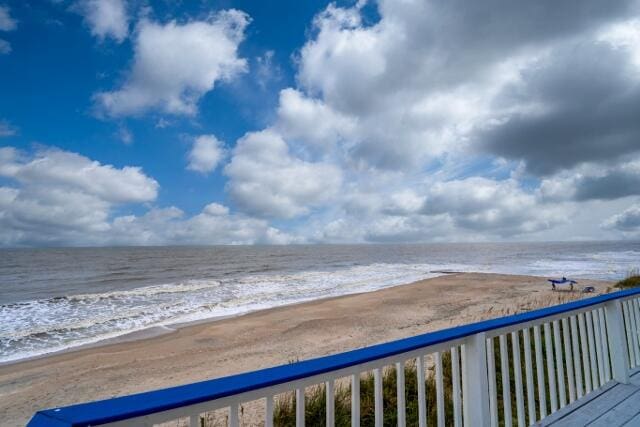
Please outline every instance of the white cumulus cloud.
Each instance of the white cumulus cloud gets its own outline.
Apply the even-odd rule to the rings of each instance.
[[[249,18],[245,13],[235,10],[227,10],[212,15],[206,20],[194,20],[181,23],[174,20],[164,24],[144,19],[138,24],[134,44],[134,58],[132,67],[122,85],[117,90],[98,93],[94,97],[100,110],[108,115],[116,117],[140,114],[150,109],[155,109],[171,114],[192,115],[196,113],[198,101],[203,95],[212,90],[217,82],[231,79],[239,73],[246,71],[247,65],[246,60],[238,56],[238,47],[244,36],[244,31],[249,22]]]
[[[187,169],[206,174],[212,172],[218,165],[224,157],[224,144],[213,135],[201,135],[196,138],[188,155],[188,164]]]
[[[268,129],[260,132],[250,133],[239,140],[234,150],[232,159],[225,169],[225,173],[230,178],[228,189],[232,198],[242,209],[251,214],[262,217],[290,218],[308,213],[312,207],[329,202],[339,189],[342,178],[341,170],[332,164],[320,162],[309,162],[292,155],[284,139],[275,131]]]
[[[295,242],[297,238],[273,227],[266,220],[230,212],[228,207],[218,203],[210,203],[194,216],[188,216],[177,207],[156,207],[147,205],[156,200],[159,184],[139,168],[127,166],[120,168],[99,163],[76,153],[50,148],[43,148],[31,154],[9,147],[0,148],[0,176],[8,181],[6,185],[0,185],[0,246],[14,246],[69,245],[74,246],[97,245],[231,244],[271,243],[276,244]],[[118,209],[131,204],[142,204],[145,213],[138,215],[118,214]]]
[[[101,40],[110,37],[118,42],[122,42],[127,37],[129,30],[129,19],[127,11],[127,3],[123,0],[81,0],[74,5],[74,9],[78,12],[83,15],[85,23],[89,26],[92,35]]]
[[[0,237],[3,245],[32,244],[90,244],[95,234],[107,232],[109,228],[109,217],[114,207],[122,204],[148,202],[156,199],[159,183],[144,174],[140,168],[134,167],[117,168],[110,165],[104,165],[75,153],[45,147],[31,155],[10,147],[0,148],[0,176],[8,180],[8,185],[0,187]]]

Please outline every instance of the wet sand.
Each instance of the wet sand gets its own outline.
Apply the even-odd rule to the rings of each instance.
[[[193,382],[347,350],[440,329],[446,327],[514,313],[593,295],[567,292],[553,292],[544,278],[524,276],[470,273],[456,273],[373,292],[326,299],[255,312],[237,317],[180,327],[153,337],[92,347],[31,360],[0,366],[0,425],[17,426],[24,425],[36,410]],[[605,291],[609,283],[581,279],[579,286],[595,286],[599,292]]]

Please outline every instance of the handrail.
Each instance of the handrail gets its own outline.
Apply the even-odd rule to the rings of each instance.
[[[509,316],[487,320],[428,333],[336,354],[205,381],[98,401],[39,411],[34,416],[27,426],[83,426],[110,423],[193,405],[293,381],[362,364],[373,361],[481,333],[512,326],[586,308],[618,299],[640,295],[640,288],[616,292]]]

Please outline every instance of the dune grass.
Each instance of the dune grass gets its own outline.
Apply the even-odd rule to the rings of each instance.
[[[522,299],[516,306],[502,307],[491,311],[492,316],[502,316],[579,299],[582,295],[577,292],[562,292],[551,295],[532,295]],[[305,415],[306,425],[324,426],[326,414],[326,387],[323,384],[305,388]],[[395,367],[389,367],[383,371],[383,391],[384,425],[397,425],[397,409],[396,372]],[[405,386],[406,420],[408,426],[418,426],[417,375],[415,363],[410,362],[405,365]],[[349,426],[351,414],[351,388],[349,378],[336,381],[335,392],[335,426]],[[361,426],[374,426],[374,381],[373,374],[369,372],[360,378]],[[274,426],[295,426],[295,392],[289,392],[276,397],[274,409]],[[450,352],[442,352],[443,370],[444,402],[446,425],[453,425],[452,361]],[[437,425],[435,369],[431,360],[427,359],[425,381],[428,425]],[[498,424],[505,425],[504,414],[503,387],[498,339],[493,339],[496,377]],[[510,397],[512,412],[512,424],[517,425],[513,356],[510,336],[507,348],[509,364]],[[223,416],[200,421],[202,426],[227,426],[228,419],[225,415],[219,414]],[[543,333],[541,338],[542,360],[546,367],[546,338]],[[524,353],[522,332],[520,332],[520,359],[522,363],[522,374],[524,377]],[[550,392],[548,384],[544,384],[546,399],[546,408],[550,410]],[[241,425],[256,425],[244,420],[244,410],[241,410]],[[534,398],[536,408],[540,408],[537,389]],[[535,357],[531,364],[534,373],[537,367]],[[564,376],[567,385],[568,373],[565,369]],[[538,386],[534,374],[534,383]]]
[[[326,402],[325,385],[307,388],[305,395],[305,417],[306,425],[325,426]],[[384,425],[397,425],[396,367],[390,367],[383,372],[383,387]],[[406,425],[411,426],[418,426],[417,372],[415,363],[408,363],[405,367],[405,383]],[[373,374],[367,373],[360,379],[361,395],[361,426],[374,426],[374,381]],[[351,387],[349,381],[337,384],[335,391],[335,425],[339,427],[350,426]],[[442,353],[444,391],[445,425],[453,425],[453,416],[452,359],[449,351]],[[277,400],[274,410],[274,425],[281,427],[295,426],[295,393],[288,393]],[[425,384],[427,411],[427,425],[437,425],[437,411],[435,375],[433,366],[429,366],[426,373]],[[493,339],[495,360],[498,420],[500,426],[505,425],[504,414],[503,386],[498,339]],[[510,341],[507,348],[509,364],[510,399],[512,411],[512,425],[517,425],[517,418],[513,358],[513,352]],[[543,362],[546,366],[546,342],[544,334],[541,339]],[[549,384],[544,384],[546,399],[546,407],[550,410],[550,395]],[[536,391],[534,398],[536,409],[540,406],[539,396]],[[520,359],[524,362],[524,348],[520,346]],[[535,358],[532,362],[532,371],[536,370]],[[568,383],[567,371],[565,374],[565,388]],[[524,377],[524,364],[521,368]],[[522,344],[522,335],[519,340]]]
[[[640,269],[635,268],[628,273],[626,278],[618,282],[615,286],[617,288],[624,289],[631,288],[640,287]]]
[[[307,425],[325,426],[326,393],[324,384],[307,389],[305,396],[305,420]],[[397,425],[397,411],[396,370],[394,366],[383,371],[383,391],[384,425]],[[405,366],[405,389],[406,417],[407,425],[418,425],[417,374],[415,363],[410,363]],[[368,373],[360,378],[360,396],[361,426],[373,426],[375,414],[374,395],[374,377],[372,373]],[[351,426],[351,387],[348,381],[337,385],[335,392],[335,426]],[[274,426],[295,426],[295,397],[294,393],[288,393],[277,401],[274,410]],[[451,365],[451,355],[447,352],[442,354],[444,387],[445,418],[453,420]],[[429,425],[436,425],[436,391],[435,376],[428,373],[425,381],[427,405],[428,410],[427,415]]]

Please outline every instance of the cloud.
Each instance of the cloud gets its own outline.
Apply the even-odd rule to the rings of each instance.
[[[625,232],[640,231],[640,204],[635,204],[624,211],[609,218],[602,224],[603,228],[612,229],[616,229]]]
[[[173,207],[161,209],[152,209],[142,216],[124,216],[115,218],[110,231],[112,236],[108,239],[109,244],[126,242],[126,244],[147,245],[182,244],[201,244],[205,245],[216,244],[253,244],[257,243],[272,244],[284,244],[294,242],[294,238],[269,225],[267,221],[236,214],[229,214],[228,208],[215,202],[206,206],[201,213],[189,218],[185,218],[184,214],[180,209]]]
[[[354,121],[333,111],[326,105],[318,99],[312,99],[307,97],[299,91],[288,87],[280,92],[277,129],[287,138],[302,141],[310,148],[315,150],[326,151],[335,146],[337,142],[351,134],[355,126]]]
[[[498,102],[507,105],[528,103],[539,106],[527,112],[521,111],[502,117],[500,121],[479,134],[478,138],[483,146],[489,153],[511,159],[524,161],[529,172],[538,175],[548,175],[587,162],[610,163],[629,155],[640,152],[640,123],[637,119],[640,115],[640,86],[639,69],[633,62],[629,52],[622,49],[615,49],[603,42],[579,40],[555,48],[522,74],[522,82],[505,88],[498,98]]]
[[[329,202],[339,189],[342,176],[340,169],[331,164],[319,162],[309,162],[292,156],[284,139],[274,130],[267,129],[260,132],[249,133],[238,141],[229,164],[225,167],[225,174],[229,177],[228,190],[231,197],[242,210],[253,215],[261,217],[291,218],[308,213],[310,208]]]
[[[134,167],[117,168],[110,165],[103,165],[78,154],[51,148],[43,148],[30,155],[11,147],[0,148],[0,177],[6,178],[10,184],[0,187],[0,237],[3,245],[26,244],[88,244],[94,234],[109,231],[109,215],[114,207],[122,204],[154,201],[157,195],[158,183],[144,174],[141,169]]]
[[[2,39],[0,39],[0,54],[7,54],[11,53],[12,49],[10,43]]]
[[[10,16],[10,11],[8,7],[0,4],[0,31],[14,31],[17,27],[17,21]],[[8,54],[12,52],[11,44],[5,40],[0,39],[0,54]]]
[[[110,165],[104,165],[78,154],[51,148],[42,149],[36,152],[34,156],[30,157],[11,147],[0,148],[0,175],[17,181],[25,186],[36,186],[40,188],[46,185],[53,186],[79,192],[97,197],[110,203],[128,203],[152,201],[157,197],[158,183],[144,174],[140,168],[127,166],[120,169]]]
[[[0,120],[0,138],[13,136],[17,134],[18,130],[8,122],[4,120]]]
[[[638,149],[638,68],[634,60],[636,29],[629,24],[622,30],[617,27],[638,9],[633,1],[617,3],[613,8],[593,0],[576,7],[545,1],[523,6],[500,0],[472,6],[460,2],[382,1],[376,3],[380,20],[371,24],[360,7],[338,7],[333,3],[315,17],[311,37],[298,52],[296,86],[281,91],[275,120],[264,131],[250,133],[240,140],[225,171],[230,180],[226,188],[237,208],[251,215],[274,218],[306,217],[297,232],[311,241],[413,241],[536,238],[561,227],[573,238],[575,230],[566,225],[567,214],[579,212],[581,224],[597,224],[619,204],[616,200],[637,194],[636,172],[632,164]],[[299,175],[285,166],[291,163],[334,168],[341,180],[326,186],[305,185],[305,195],[293,198],[298,183],[318,179],[313,171]],[[591,206],[585,214],[580,207]]]
[[[213,89],[217,82],[230,80],[238,74],[246,71],[247,65],[246,60],[238,57],[238,47],[244,36],[244,30],[250,19],[245,13],[235,10],[227,10],[212,15],[205,20],[180,23],[173,21],[163,24],[144,19],[137,25],[134,46],[134,58],[132,67],[121,87],[113,91],[97,93],[94,98],[99,110],[109,116],[115,117],[137,115],[151,109],[157,109],[165,113],[183,115],[195,115],[199,99]]]
[[[361,1],[351,8],[331,4],[315,17],[307,41],[296,54],[295,86],[282,89],[271,123],[238,139],[223,170],[228,201],[210,204],[192,216],[175,207],[148,207],[155,199],[126,202],[106,196],[113,192],[61,183],[60,172],[31,181],[11,177],[19,184],[2,188],[0,203],[41,215],[55,212],[61,217],[92,208],[73,221],[60,241],[129,242],[140,244],[188,243],[457,241],[597,238],[632,233],[640,185],[640,71],[638,1],[562,3],[545,0],[523,4],[502,0],[475,4],[459,1],[382,0],[369,6],[378,8],[375,23]],[[143,18],[132,32],[134,54],[130,70],[114,90],[95,94],[96,107],[106,116],[118,117],[142,114],[149,111],[188,116],[197,114],[199,101],[217,85],[247,71],[247,61],[237,52],[250,18],[233,9],[199,20],[158,22]],[[222,142],[206,134],[193,144],[186,168],[207,174],[221,165]],[[261,88],[270,83],[274,54],[268,52],[254,61],[253,77]],[[127,203],[144,204],[143,215],[122,214]],[[2,228],[6,230],[29,230],[15,242],[35,241],[34,228]],[[73,194],[67,211],[57,188]],[[39,197],[37,181],[51,183]],[[5,161],[28,165],[34,159]],[[160,118],[158,128],[172,123]]]
[[[132,143],[133,143],[134,139],[132,132],[126,127],[124,126],[120,126],[117,131],[116,134],[117,138],[121,140],[124,144],[128,145]]]
[[[631,54],[631,58],[635,65],[640,67],[640,19],[635,18],[614,23],[605,27],[600,33],[599,40],[607,43],[616,49],[621,49],[628,50]]]
[[[613,200],[630,196],[640,195],[640,160],[632,160],[625,162],[620,162],[616,165],[607,167],[596,163],[588,163],[567,171],[563,171],[557,174],[542,180],[540,187],[540,193],[543,199],[551,201],[572,200],[578,201],[597,200]]]
[[[566,213],[553,206],[542,207],[536,199],[535,195],[524,191],[514,179],[499,181],[478,177],[472,177],[464,179],[437,183],[431,186],[426,197],[423,213],[430,216],[437,215],[443,215],[449,217],[456,226],[485,233],[494,233],[504,236],[510,236],[535,232],[550,228],[560,223],[564,220]]]
[[[85,23],[89,26],[92,35],[102,41],[108,37],[112,38],[119,43],[125,40],[128,35],[129,29],[128,23],[129,19],[127,12],[127,6],[125,0],[80,0],[74,4],[73,9],[83,15]]]
[[[364,24],[360,7],[341,8],[332,4],[314,19],[315,36],[301,49],[298,81],[307,94],[318,99],[333,112],[355,121],[358,126],[348,139],[350,157],[356,162],[383,169],[418,168],[427,162],[453,152],[464,150],[473,129],[479,124],[498,119],[511,110],[517,111],[527,105],[509,105],[497,109],[494,100],[504,87],[518,80],[520,69],[552,45],[581,33],[595,30],[605,23],[629,13],[633,2],[621,2],[610,8],[596,1],[581,3],[580,7],[544,2],[523,6],[500,0],[480,5],[470,5],[459,2],[383,1],[378,3],[379,21],[371,25]]]
[[[206,174],[212,172],[218,165],[224,156],[225,152],[224,148],[224,144],[213,135],[202,135],[194,139],[194,143],[188,155],[189,165],[188,163],[187,169]]]
[[[256,65],[253,76],[261,89],[264,90],[272,83],[276,82],[282,78],[282,71],[274,59],[275,52],[272,50],[268,50],[262,55],[255,58]]]
[[[97,245],[231,244],[274,243],[289,243],[297,239],[273,227],[265,220],[232,213],[226,206],[216,203],[207,204],[199,214],[188,217],[178,208],[171,206],[166,208],[150,207],[141,215],[115,215],[118,210],[130,204],[146,204],[156,200],[159,185],[154,179],[147,176],[139,168],[127,166],[122,168],[101,164],[78,154],[51,148],[42,148],[31,155],[10,147],[0,148],[0,177],[7,179],[8,184],[0,186],[0,246],[15,246],[70,245],[74,246]]]
[[[0,31],[14,31],[17,27],[17,21],[10,16],[10,10],[8,6],[0,5]]]

